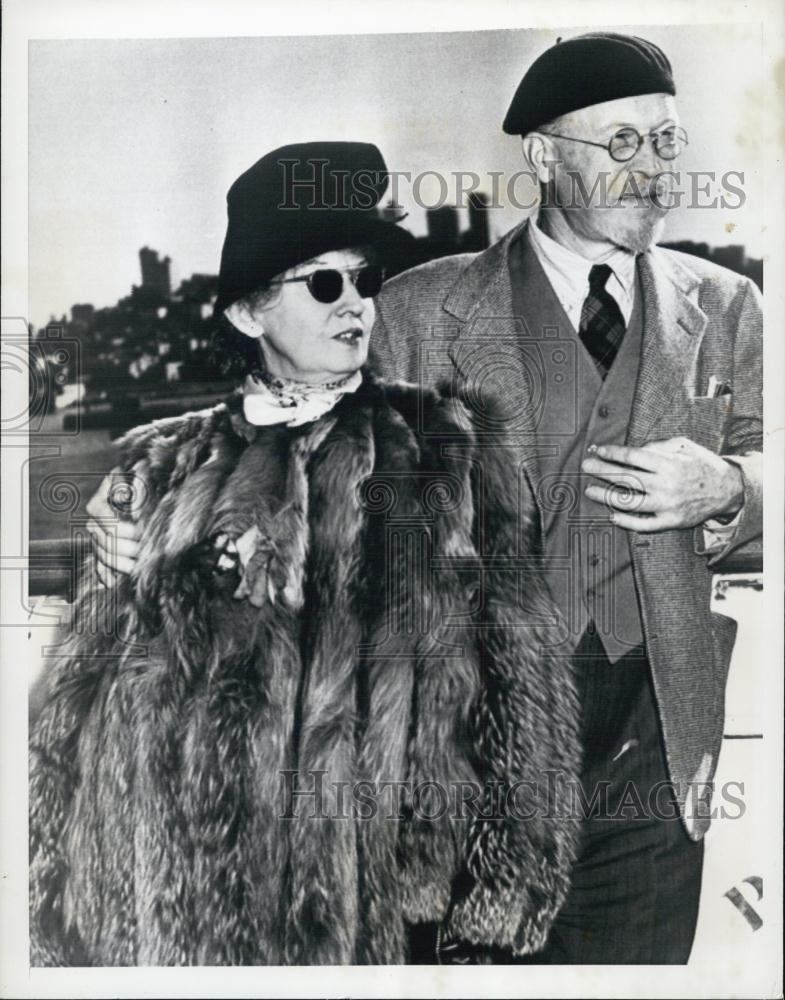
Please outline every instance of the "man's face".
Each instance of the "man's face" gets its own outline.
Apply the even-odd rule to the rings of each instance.
[[[664,175],[675,167],[673,161],[661,158],[655,151],[650,134],[678,125],[679,121],[673,96],[665,94],[651,94],[610,101],[571,113],[544,127],[541,134],[555,133],[606,145],[620,129],[634,128],[645,140],[632,159],[622,162],[613,159],[607,149],[562,138],[550,138],[559,161],[552,169],[549,197],[569,227],[582,238],[614,244],[636,252],[646,250],[661,234],[673,179]],[[655,197],[653,182],[660,176]]]

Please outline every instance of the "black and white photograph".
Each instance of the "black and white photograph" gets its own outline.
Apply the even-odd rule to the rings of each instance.
[[[785,14],[766,0],[736,6],[665,2],[646,12],[618,3],[327,3],[14,1],[4,7],[2,404],[0,995],[9,997],[312,996],[781,997],[783,760],[783,160],[785,153]]]

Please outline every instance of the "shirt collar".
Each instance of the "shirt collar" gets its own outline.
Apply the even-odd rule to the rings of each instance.
[[[635,277],[635,264],[636,256],[633,252],[617,247],[600,259],[588,260],[545,234],[533,218],[529,225],[529,238],[540,260],[545,262],[551,271],[556,273],[567,283],[582,290],[588,282],[588,275],[593,265],[601,263],[607,264],[627,295],[632,296]]]

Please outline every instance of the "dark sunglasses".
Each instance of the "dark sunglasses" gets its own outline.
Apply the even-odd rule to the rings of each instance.
[[[344,276],[348,276],[361,298],[373,298],[380,292],[385,276],[384,269],[375,265],[367,265],[362,267],[343,271],[332,269],[321,269],[299,277],[280,279],[280,283],[306,282],[309,292],[316,301],[328,305],[339,300],[344,290]]]

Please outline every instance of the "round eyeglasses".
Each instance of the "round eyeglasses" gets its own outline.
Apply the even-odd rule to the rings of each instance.
[[[542,134],[577,142],[605,149],[614,161],[625,162],[634,158],[647,138],[632,127],[625,127],[614,134],[606,144],[548,131],[542,131]],[[653,145],[655,151],[660,158],[667,160],[673,160],[681,154],[688,143],[687,132],[680,127],[675,126],[647,134]]]
[[[305,282],[313,298],[320,303],[329,304],[338,301],[344,292],[344,275],[352,282],[361,298],[371,298],[376,296],[381,289],[385,276],[384,269],[375,265],[367,265],[342,271],[326,268],[314,271],[306,275],[282,279],[278,279],[277,283]]]

